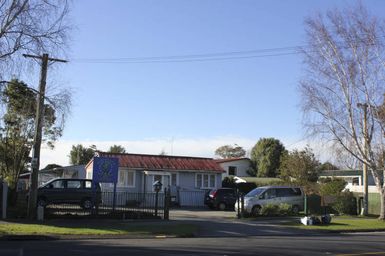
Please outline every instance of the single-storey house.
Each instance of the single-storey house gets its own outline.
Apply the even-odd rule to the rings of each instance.
[[[248,177],[250,176],[247,171],[251,169],[251,160],[248,158],[242,157],[244,158],[236,158],[222,159],[218,159],[214,160],[226,171],[222,174],[222,179],[229,176]]]
[[[319,175],[320,178],[340,178],[346,181],[347,183],[346,187],[345,188],[352,192],[363,193],[364,188],[363,185],[363,171],[361,170],[324,170],[326,171],[322,171]],[[374,179],[370,171],[368,171],[368,192],[371,193],[378,193],[377,187],[376,187]],[[378,172],[381,178],[382,176],[382,171]]]
[[[153,193],[154,189],[152,185],[156,181],[160,181],[164,187],[170,187],[171,195],[176,198],[176,202],[182,206],[203,206],[204,195],[207,190],[221,187],[222,175],[224,171],[214,159],[209,158],[178,156],[137,154],[96,152],[94,157],[107,157],[118,158],[119,164],[117,188],[117,192],[140,193]],[[86,178],[92,179],[93,165],[94,158],[86,166]],[[102,184],[102,190],[112,190],[112,184]]]

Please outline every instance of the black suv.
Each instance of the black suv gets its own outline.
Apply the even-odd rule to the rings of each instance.
[[[236,192],[234,189],[230,188],[220,188],[218,189],[214,189],[206,193],[204,202],[209,208],[214,209],[224,210],[227,209],[233,209],[237,199]]]
[[[79,204],[82,208],[87,209],[92,208],[95,204],[94,202],[101,203],[101,189],[99,184],[97,184],[95,189],[92,188],[92,180],[86,179],[59,179],[61,178],[49,181],[38,188],[38,194],[37,205],[45,207],[46,205],[51,204],[67,203],[72,204]]]

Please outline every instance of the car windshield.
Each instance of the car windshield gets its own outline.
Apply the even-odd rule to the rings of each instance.
[[[264,191],[266,190],[263,188],[256,188],[254,189],[244,196],[247,197],[254,197],[259,195]]]

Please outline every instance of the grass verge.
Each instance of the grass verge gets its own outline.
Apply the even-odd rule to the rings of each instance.
[[[120,235],[143,236],[163,235],[181,237],[192,237],[198,228],[194,225],[188,224],[166,223],[156,224],[158,223],[128,223],[124,222],[102,223],[90,223],[86,224],[78,223],[52,223],[48,222],[43,224],[33,223],[0,223],[0,236],[9,235],[86,235],[92,236],[99,235]]]
[[[301,229],[314,230],[338,231],[342,232],[343,231],[381,231],[385,230],[385,221],[378,220],[377,218],[364,217],[344,216],[340,216],[336,217],[333,217],[331,223],[328,225],[316,225],[306,226],[300,223],[296,222],[289,222],[283,225]]]

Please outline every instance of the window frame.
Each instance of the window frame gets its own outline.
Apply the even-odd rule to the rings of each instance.
[[[237,166],[228,166],[228,175],[231,176],[236,176],[237,174]],[[233,174],[230,174],[230,171],[233,171]]]
[[[135,170],[125,169],[119,169],[118,172],[118,178],[117,187],[124,188],[135,188],[136,184],[136,172]],[[132,173],[133,180],[132,185],[131,185],[127,183],[128,179],[128,173],[126,177],[126,178],[123,183],[120,182],[121,176],[123,172],[130,173]]]
[[[195,176],[195,186],[196,188],[205,189],[213,189],[217,187],[217,181],[216,174],[208,173],[196,173]],[[213,177],[214,182],[214,186],[211,186],[210,177]],[[205,176],[207,176],[207,180],[208,182],[207,186],[204,186],[205,180]],[[198,176],[200,176],[200,184],[198,184]]]
[[[179,173],[178,173],[174,172],[176,173],[171,173],[170,176],[170,185],[173,186],[179,186]],[[172,184],[172,180],[174,174],[175,176],[175,185]]]

